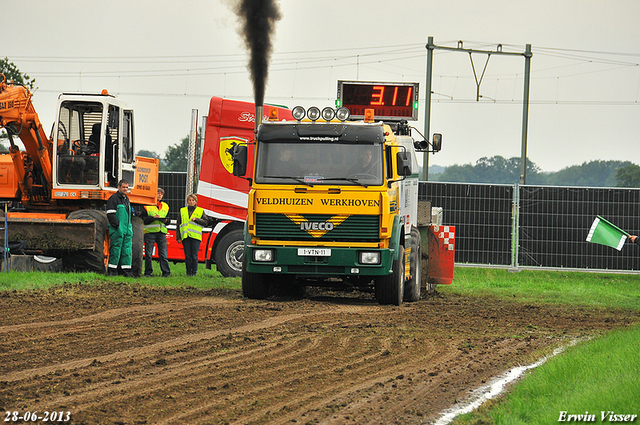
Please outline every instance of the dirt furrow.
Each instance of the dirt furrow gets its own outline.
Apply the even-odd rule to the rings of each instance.
[[[370,294],[338,293],[319,290],[302,299],[243,300],[237,291],[204,291],[192,289],[160,289],[126,284],[106,285],[71,284],[49,290],[0,293],[0,337],[0,406],[6,410],[69,410],[74,424],[236,423],[243,424],[325,423],[330,424],[424,423],[486,380],[515,365],[529,363],[568,337],[593,335],[640,322],[637,312],[532,305],[478,296],[438,295],[399,307],[376,305]]]
[[[209,340],[218,336],[229,333],[245,333],[268,328],[280,325],[289,321],[312,315],[327,314],[326,310],[312,313],[302,314],[295,313],[273,317],[257,322],[230,329],[215,330],[193,334],[184,335],[149,345],[138,347],[103,355],[95,356],[68,361],[53,365],[39,367],[7,373],[2,380],[9,382],[29,378],[38,375],[42,375],[52,373],[58,370],[71,370],[86,367],[93,362],[113,362],[138,356],[144,356],[154,352],[170,350],[176,348],[175,347],[197,342],[201,340]]]
[[[70,319],[43,321],[37,321],[4,326],[0,326],[0,335],[14,332],[18,333],[36,329],[35,330],[46,332],[50,337],[57,334],[49,328],[56,327],[62,329],[56,332],[62,333],[71,328],[79,328],[79,325],[84,324],[90,326],[97,322],[109,321],[118,318],[127,318],[127,316],[138,318],[145,315],[164,314],[178,310],[202,307],[227,307],[230,305],[237,305],[242,302],[223,299],[202,298],[194,301],[177,302],[158,304],[142,305],[110,309],[102,312],[82,316]]]

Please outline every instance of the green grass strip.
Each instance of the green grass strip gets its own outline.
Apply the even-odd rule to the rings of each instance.
[[[208,269],[201,264],[195,277],[187,277],[185,263],[170,264],[172,276],[168,278],[161,277],[158,264],[154,262],[155,275],[151,277],[130,278],[122,277],[109,277],[96,273],[75,273],[31,272],[0,272],[0,291],[5,291],[39,289],[44,289],[69,283],[99,284],[109,282],[126,282],[161,287],[192,287],[200,289],[212,289],[216,288],[233,289],[240,289],[241,285],[240,278],[224,278],[217,271],[215,267]]]
[[[640,310],[640,274],[624,274],[534,270],[524,270],[515,273],[502,269],[455,267],[453,284],[448,286],[442,285],[438,287],[438,291],[445,293],[449,292],[463,294],[470,296],[489,295],[508,298],[531,303],[558,304],[578,305],[601,308],[615,308]]]
[[[603,337],[569,348],[564,352],[531,372],[527,378],[517,384],[501,402],[482,408],[477,412],[460,416],[454,423],[475,425],[484,424],[544,424],[570,422],[591,423],[619,423],[626,418],[626,422],[640,423],[640,361],[638,361],[638,352],[640,348],[640,325],[630,329],[614,331]]]

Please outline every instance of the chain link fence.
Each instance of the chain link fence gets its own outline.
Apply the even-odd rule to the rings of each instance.
[[[562,269],[599,270],[633,272],[640,272],[640,244],[626,244],[621,251],[608,247],[586,242],[586,237],[594,219],[598,214],[622,229],[634,234],[640,233],[640,189],[569,187],[428,182],[420,182],[419,199],[431,201],[432,207],[443,207],[443,224],[456,225],[456,242],[455,263],[460,264],[501,266],[506,267],[532,267]]]

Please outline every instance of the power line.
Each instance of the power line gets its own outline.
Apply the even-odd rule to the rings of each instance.
[[[13,56],[11,60],[18,59],[26,62],[47,63],[47,72],[28,72],[35,78],[183,78],[247,74],[247,52],[229,54],[171,55],[152,56],[148,55],[106,57],[102,56],[89,57],[81,56]],[[418,61],[426,57],[426,49],[424,43],[411,43],[394,45],[278,52],[273,53],[269,72],[272,74],[310,70],[325,70],[331,73],[337,68],[360,67],[379,70],[381,64],[391,67],[381,72],[396,72],[404,76],[410,74],[418,76],[424,74],[423,63]],[[534,55],[566,60],[572,63],[532,70],[532,80],[570,78],[590,74],[613,72],[640,66],[640,63],[620,59],[640,57],[640,53],[596,51],[533,46],[532,50]],[[52,64],[75,64],[113,64],[120,69],[100,70],[50,71]],[[632,101],[530,101],[535,104],[630,105],[637,105]],[[520,80],[519,73],[488,74],[486,79],[495,81],[497,86],[501,80]],[[439,75],[440,80],[451,78],[467,80],[474,77],[466,75]],[[467,102],[450,94],[442,94],[450,100],[433,100],[439,102]],[[496,47],[495,43],[464,41],[464,43],[473,44],[483,47]],[[140,64],[144,69],[124,69],[119,66],[127,64]],[[514,103],[515,99],[508,100],[490,99],[492,103]],[[502,44],[502,48],[519,49],[518,45]],[[165,68],[143,66],[153,64],[167,64]],[[559,76],[557,70],[574,71]],[[604,65],[604,68],[594,69],[590,65]],[[581,66],[587,66],[592,69],[577,69]],[[443,43],[460,43],[456,40]],[[447,54],[451,52],[445,51],[438,53]],[[543,75],[551,72],[555,75]],[[406,65],[415,62],[414,66]],[[171,67],[178,64],[182,66]]]

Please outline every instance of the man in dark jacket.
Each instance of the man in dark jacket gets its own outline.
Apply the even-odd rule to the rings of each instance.
[[[118,268],[126,277],[132,277],[132,238],[133,234],[132,219],[132,210],[127,194],[129,186],[129,182],[123,179],[118,182],[118,191],[111,196],[107,202],[106,207],[106,211],[109,222],[110,245],[109,262],[107,272],[108,275],[118,275]]]

